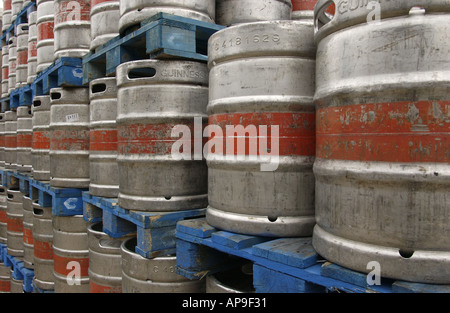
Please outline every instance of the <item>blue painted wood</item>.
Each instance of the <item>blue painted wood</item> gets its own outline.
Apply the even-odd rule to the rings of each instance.
[[[23,87],[13,90],[10,94],[10,108],[12,109],[17,108],[20,106],[31,106],[32,104],[33,97],[32,84],[30,84]]]
[[[165,226],[167,227],[147,228],[137,227],[137,245],[135,249],[135,252],[146,258],[152,258],[157,257],[162,255],[175,254],[176,252],[176,247],[175,226]]]
[[[326,289],[322,286],[314,284],[296,277],[288,275],[284,273],[258,265],[253,265],[253,282],[256,293],[325,293]]]
[[[213,242],[218,244],[224,246],[237,250],[248,248],[260,243],[270,240],[270,238],[262,237],[250,236],[233,233],[222,231],[218,231],[211,234],[212,243]]]
[[[392,289],[393,293],[450,293],[450,285],[436,285],[430,284],[416,283],[400,281],[397,281],[392,284]]]
[[[22,272],[24,276],[24,291],[27,293],[32,293],[33,291],[33,279],[35,275],[33,270],[25,268],[23,268]]]
[[[115,72],[117,66],[125,62],[135,60],[152,58],[181,58],[206,62],[207,60],[207,43],[210,36],[214,33],[224,28],[224,26],[208,23],[174,15],[163,13],[159,13],[141,23],[139,29],[123,36],[117,36],[87,55],[83,57],[83,83],[87,84],[94,79],[111,75]]]
[[[195,237],[202,238],[209,238],[217,229],[206,222],[206,219],[202,218],[190,220],[185,221],[181,221],[177,223],[176,228],[177,232],[187,234]]]

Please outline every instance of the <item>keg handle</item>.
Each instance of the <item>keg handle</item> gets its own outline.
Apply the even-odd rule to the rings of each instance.
[[[94,94],[104,93],[106,91],[107,87],[105,83],[96,83],[91,86],[91,93]]]
[[[325,14],[326,8],[327,10],[330,5],[330,4],[334,2],[334,0],[319,0],[316,4],[314,8],[314,22],[315,32],[316,32],[325,25],[329,23],[332,20]]]
[[[37,216],[42,216],[44,215],[44,211],[43,209],[33,208],[33,214]]]
[[[135,64],[131,64],[127,70],[127,79],[132,80],[133,80],[141,78],[152,78],[156,76],[157,70],[156,66],[152,65],[148,66],[142,64],[136,63]]]

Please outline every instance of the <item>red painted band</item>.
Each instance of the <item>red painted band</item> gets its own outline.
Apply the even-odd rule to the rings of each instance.
[[[11,10],[12,8],[12,0],[3,0],[3,9],[4,11]]]
[[[107,2],[120,2],[117,0],[91,0],[91,7],[93,7],[99,4]]]
[[[66,276],[72,272],[75,269],[71,267],[67,268],[70,262],[78,262],[80,266],[80,273],[81,277],[88,277],[89,258],[70,258],[59,256],[55,254],[54,255],[54,271],[59,274],[65,276]]]
[[[55,26],[62,23],[70,21],[90,21],[90,0],[69,0],[65,1],[61,1],[55,2]]]
[[[5,135],[5,148],[17,148],[17,138],[18,137],[14,136]]]
[[[52,242],[48,242],[40,241],[34,239],[34,256],[37,258],[44,260],[53,260],[54,258],[53,250],[53,246]]]
[[[42,40],[54,39],[54,22],[53,20],[51,21],[39,23],[37,25],[37,42],[44,41]]]
[[[10,280],[6,281],[0,280],[0,292],[2,292],[9,293],[10,291]]]
[[[17,52],[17,65],[26,65],[28,60],[28,50],[22,50]]]
[[[9,75],[9,67],[3,67],[2,70],[2,79],[4,80],[8,79]]]
[[[120,286],[115,287],[105,286],[99,285],[91,281],[90,282],[90,293],[122,293],[122,287]]]
[[[5,137],[4,135],[0,135],[0,148],[4,148],[5,144]]]
[[[23,228],[23,239],[24,243],[32,245],[34,244],[34,242],[32,233],[32,229],[27,228]]]
[[[403,102],[383,103],[322,108],[317,111],[317,157],[327,159],[333,159],[359,161],[402,162],[402,163],[425,162],[450,163],[450,101],[420,101],[416,102]]]
[[[17,134],[17,147],[20,148],[31,148],[32,146],[33,133],[28,133],[26,134]]]
[[[50,131],[35,131],[33,132],[32,145],[32,149],[39,150],[48,150],[50,149],[51,139],[51,135]]]
[[[7,215],[6,210],[1,210],[0,213],[0,223],[6,224],[7,222]]]
[[[51,137],[51,145],[50,150],[68,151],[89,151],[89,130],[74,130],[72,131],[53,131]]]
[[[92,130],[90,132],[90,151],[117,151],[118,147],[117,138],[117,129],[112,130],[100,130],[96,131]]]
[[[18,219],[12,218],[7,217],[7,230],[12,232],[21,233],[23,232],[23,221],[22,219]]]
[[[309,10],[313,11],[316,4],[318,0],[291,0],[292,4],[292,11],[300,11]],[[329,7],[326,10],[326,12],[334,15],[335,11],[335,4],[331,3]]]
[[[37,41],[35,40],[31,41],[29,41],[28,48],[28,58],[37,57]]]

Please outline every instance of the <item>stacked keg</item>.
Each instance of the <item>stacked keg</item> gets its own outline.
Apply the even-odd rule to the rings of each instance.
[[[91,2],[91,7],[90,16],[91,24],[90,28],[91,36],[90,51],[95,51],[99,47],[106,43],[115,37],[119,35],[119,26],[117,22],[120,17],[119,4],[119,0],[96,0]]]
[[[120,65],[116,70],[118,92],[117,97],[117,108],[118,150],[117,159],[119,174],[118,205],[122,208],[144,212],[172,212],[205,208],[207,204],[207,169],[205,159],[194,155],[194,142],[190,135],[202,130],[207,123],[206,109],[208,98],[208,70],[206,64],[197,61],[177,60],[159,60],[154,59],[127,62]],[[169,255],[146,259],[135,252],[136,238],[131,238],[122,244],[122,252],[123,292],[200,292],[205,290],[205,281],[192,282],[174,272],[176,261],[176,255]],[[160,12],[167,13],[211,23],[215,20],[215,1],[173,1],[120,1],[119,33],[125,34],[140,27],[141,22]],[[189,132],[185,137],[180,133],[173,137],[172,128],[177,126]],[[170,271],[156,273],[147,269],[155,267],[170,268]],[[178,146],[178,151],[171,148]]]
[[[36,21],[37,23],[37,11],[32,11],[28,16],[28,27],[29,25],[28,34],[28,51],[27,74],[27,83],[29,84],[33,83],[37,73],[37,28]]]
[[[12,0],[3,0],[3,4],[2,23],[2,31],[6,31],[11,25],[12,9]]]
[[[275,7],[267,12],[256,10],[260,4],[253,1],[222,1],[218,15],[223,17],[221,24],[229,26],[211,36],[208,43],[209,63],[209,102],[208,106],[209,124],[215,127],[208,135],[215,137],[207,153],[209,204],[206,215],[208,223],[217,228],[239,233],[262,236],[279,237],[311,236],[315,222],[314,213],[314,176],[312,171],[315,153],[315,110],[313,101],[315,82],[315,50],[313,24],[307,21],[291,20],[291,1],[261,1]],[[229,127],[235,131],[229,132]]]
[[[2,47],[2,77],[1,86],[2,84],[1,97],[3,98],[7,97],[9,94],[9,80],[8,82],[9,74],[9,45],[6,45]]]
[[[32,146],[32,172],[34,180],[50,182],[50,146],[51,142],[50,125],[50,106],[51,100],[49,95],[45,95],[43,96],[36,96],[33,101],[32,110],[32,127],[33,131]]]
[[[32,141],[33,135],[32,114],[32,110],[30,106],[21,106],[17,108],[17,150],[16,154],[17,160],[17,170],[20,172],[32,172]]]
[[[24,23],[17,26],[16,30],[17,34],[17,55],[16,78],[16,82],[15,89],[23,87],[27,85],[28,75],[28,48],[29,30],[28,23]]]
[[[33,218],[34,220],[33,211],[33,201],[28,195],[23,197],[23,233],[24,255],[24,267],[29,269],[34,270],[34,251],[33,228]]]
[[[380,15],[371,15],[365,6],[344,6],[342,1],[333,1],[338,9],[332,19],[324,13],[332,1],[320,0],[315,9],[317,52],[317,86],[315,96],[317,111],[317,157],[314,167],[316,178],[316,209],[317,225],[314,230],[313,244],[318,253],[330,261],[360,272],[368,272],[368,262],[378,261],[383,276],[406,281],[441,284],[450,284],[449,242],[450,176],[449,165],[450,125],[449,104],[450,58],[447,39],[450,25],[447,21],[450,13],[443,1],[379,1]]]
[[[8,44],[9,61],[8,82],[8,94],[15,90],[16,86],[16,79],[17,57],[17,36],[13,36],[9,39]]]
[[[36,73],[40,73],[45,69],[52,64],[54,57],[54,17],[55,19],[54,10],[54,5],[53,0],[37,0],[37,18],[36,22],[37,32],[37,41],[36,45],[37,53],[37,58]]]

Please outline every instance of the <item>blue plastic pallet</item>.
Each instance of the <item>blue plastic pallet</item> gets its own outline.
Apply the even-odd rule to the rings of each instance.
[[[37,75],[32,85],[32,93],[33,99],[35,96],[48,95],[52,88],[63,87],[78,87],[83,85],[83,77],[82,58],[76,58],[62,57],[54,62],[54,63]]]
[[[3,244],[0,244],[0,261],[7,267],[11,267],[12,271],[13,269],[12,275],[15,280],[23,281],[24,288],[24,292],[29,293],[33,292],[33,284],[32,286],[34,275],[34,270],[28,269],[24,267],[24,262],[19,258],[14,257],[7,254],[7,245]]]
[[[90,195],[89,192],[83,192],[83,215],[86,222],[103,222],[103,232],[114,238],[119,238],[125,235],[132,234],[136,234],[137,238],[136,252],[142,256],[148,258],[152,258],[164,254],[171,254],[176,252],[176,244],[175,231],[177,222],[190,218],[197,218],[205,215],[205,209],[190,210],[174,212],[141,212],[124,209],[117,205],[117,199],[105,198]]]
[[[381,278],[381,285],[368,285],[366,274],[353,271],[326,261],[317,254],[313,247],[311,238],[283,238],[279,239],[263,237],[242,235],[219,230],[209,225],[204,218],[193,220],[179,221],[176,229],[177,245],[177,273],[190,279],[199,279],[207,275],[219,272],[231,266],[225,256],[230,255],[252,261],[254,265],[254,285],[256,292],[273,292],[278,293],[307,292],[383,293],[428,292],[450,292],[450,286],[411,283]]]
[[[225,27],[223,26],[174,15],[163,13],[159,13],[140,24],[140,28],[122,37],[119,35],[100,47],[94,52],[89,53],[83,57],[83,66],[84,72],[83,83],[87,84],[94,79],[102,77],[111,76],[115,71],[118,65],[128,61],[151,58],[180,58],[207,62],[207,43],[210,36]]]
[[[33,102],[33,88],[32,84],[29,84],[25,86],[14,90],[10,93],[10,108],[13,109],[17,108],[20,106],[31,106]]]

